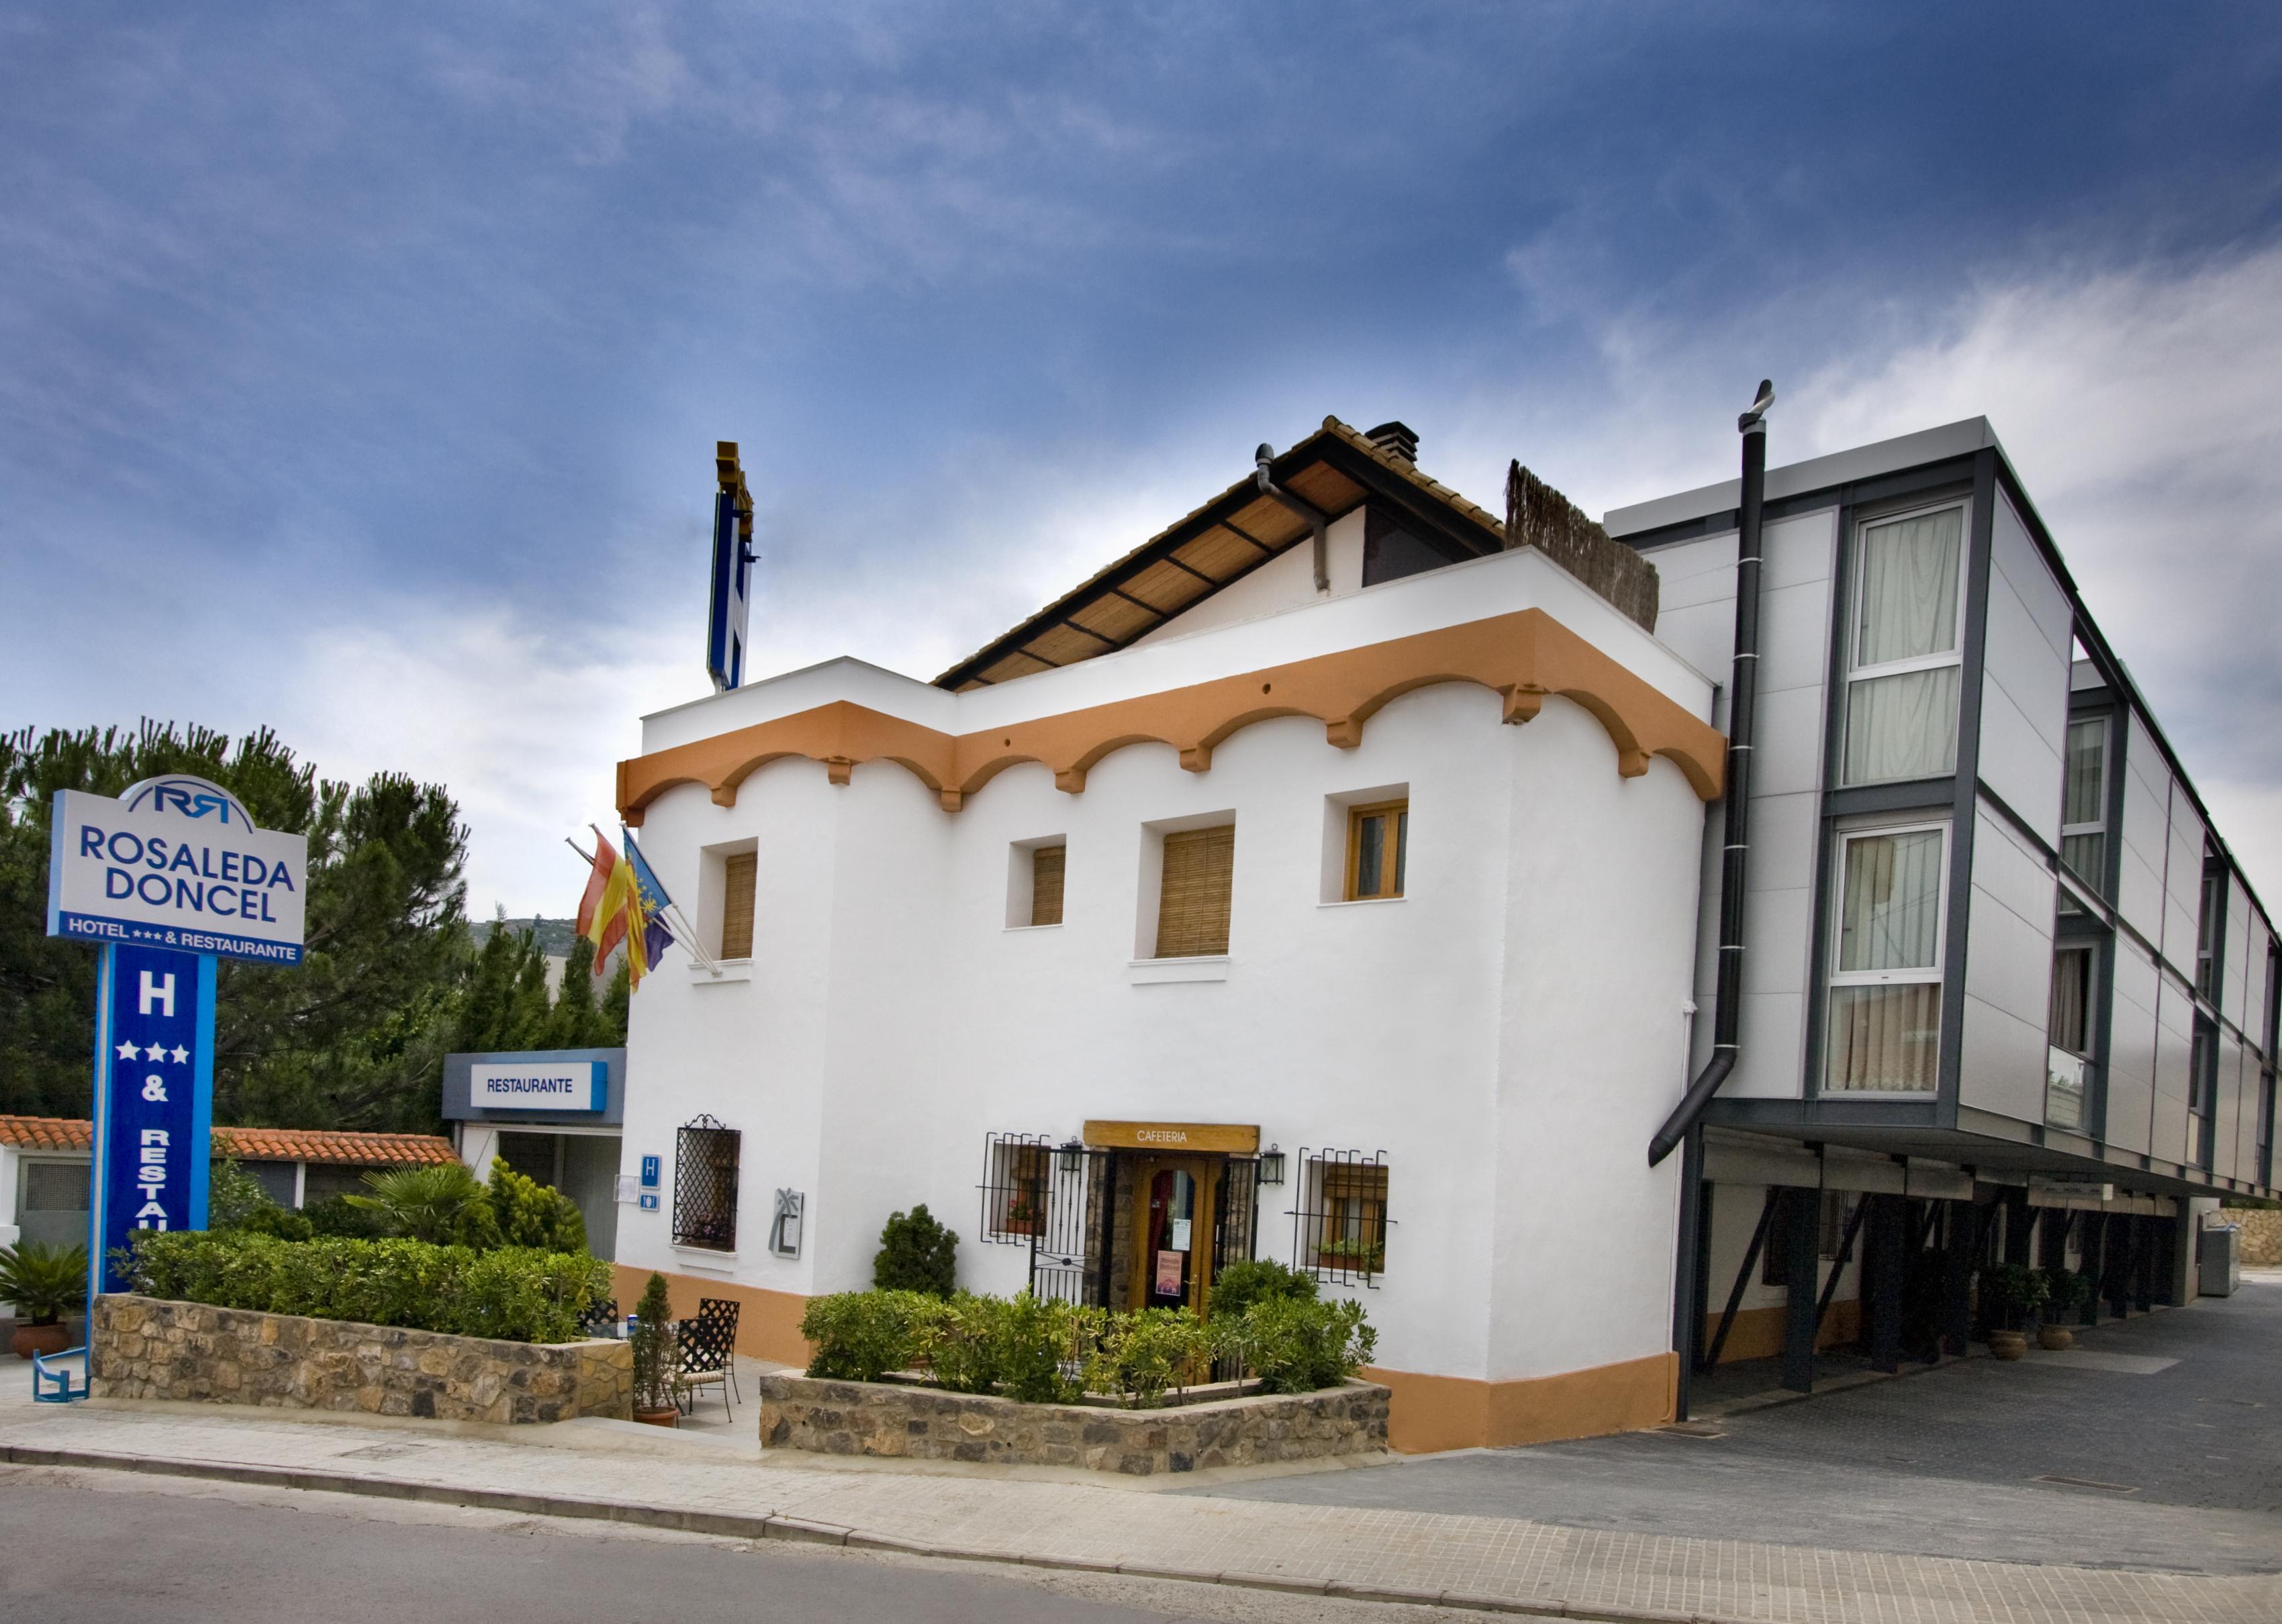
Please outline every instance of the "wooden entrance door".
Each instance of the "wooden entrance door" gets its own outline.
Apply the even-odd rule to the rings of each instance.
[[[1202,1315],[1210,1286],[1214,1220],[1222,1168],[1219,1157],[1146,1157],[1135,1163],[1130,1195],[1135,1247],[1126,1307],[1183,1307]]]

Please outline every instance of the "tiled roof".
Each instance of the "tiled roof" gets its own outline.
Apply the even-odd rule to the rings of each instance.
[[[212,1131],[214,1151],[249,1160],[301,1161],[324,1164],[381,1167],[446,1163],[457,1159],[449,1140],[439,1136],[293,1129],[218,1126]],[[87,1120],[0,1115],[0,1142],[34,1149],[89,1151],[93,1127]]]
[[[92,1126],[89,1121],[0,1115],[0,1142],[35,1149],[91,1151]]]

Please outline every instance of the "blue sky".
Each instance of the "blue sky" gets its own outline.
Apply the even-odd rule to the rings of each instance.
[[[2086,589],[2270,903],[2282,906],[2282,684],[2268,602],[2282,519],[2282,35],[2270,7],[1655,5],[271,6],[0,6],[0,587],[15,611],[0,649],[0,721],[274,723],[334,773],[396,766],[452,782],[474,826],[470,905],[566,913],[577,891],[556,835],[608,813],[611,761],[634,749],[638,712],[703,692],[700,639],[712,441],[741,440],[761,508],[756,670],[850,652],[927,677],[1244,471],[1256,440],[1292,443],[1324,415],[1414,424],[1427,469],[1493,506],[1513,455],[1595,511],[1728,472],[1735,415],[1763,373],[1779,379],[1778,462],[1979,412],[1993,418]]]

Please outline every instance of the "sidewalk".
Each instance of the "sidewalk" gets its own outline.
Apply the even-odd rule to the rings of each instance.
[[[1579,1619],[1752,1620],[1752,1624],[2261,1624],[2282,1616],[2282,1576],[2224,1578],[1970,1561],[1573,1529],[1516,1519],[1136,1492],[1138,1485],[1010,1479],[977,1467],[951,1472],[767,1454],[729,1434],[690,1438],[596,1419],[515,1429],[441,1423],[285,1419],[275,1411],[122,1403],[37,1407],[22,1401],[25,1371],[0,1364],[0,1464],[92,1466],[484,1506],[526,1514],[597,1518],[748,1538],[795,1538],[959,1559],[1023,1563],[1388,1601]]]

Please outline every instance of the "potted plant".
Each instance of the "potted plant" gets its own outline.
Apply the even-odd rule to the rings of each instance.
[[[1980,1297],[1989,1322],[1989,1344],[1992,1356],[2001,1361],[2016,1361],[2026,1356],[2026,1336],[2022,1325],[2046,1302],[2047,1284],[2042,1272],[2023,1264],[1999,1263],[1982,1270]]]
[[[673,1390],[674,1347],[667,1284],[662,1275],[653,1272],[638,1306],[631,1339],[633,1370],[633,1416],[637,1422],[667,1427],[677,1427],[679,1415]]]
[[[83,1246],[65,1247],[28,1240],[13,1248],[0,1248],[0,1301],[12,1304],[19,1318],[11,1345],[19,1358],[61,1353],[68,1345],[68,1335],[61,1317],[85,1299],[88,1286],[88,1257]]]
[[[2038,1346],[2048,1351],[2063,1351],[2073,1346],[2073,1333],[2057,1321],[2061,1316],[2089,1299],[2092,1286],[2088,1275],[2064,1268],[2055,1268],[2040,1271],[2047,1290],[2047,1305],[2053,1317],[2040,1321],[2038,1331]]]

